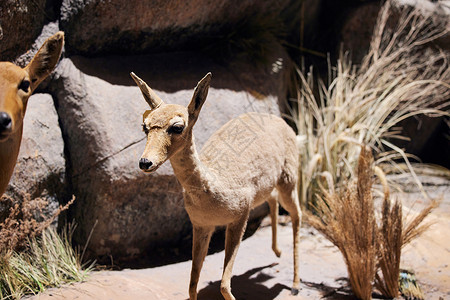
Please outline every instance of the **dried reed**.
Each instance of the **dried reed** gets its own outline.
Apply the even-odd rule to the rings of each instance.
[[[50,225],[60,213],[68,208],[75,201],[74,197],[65,205],[60,207],[49,217],[42,217],[43,209],[47,206],[47,202],[40,198],[31,199],[29,194],[22,196],[22,201],[17,201],[5,195],[0,199],[4,207],[9,207],[7,215],[0,224],[0,299],[19,299],[25,294],[34,294],[45,289],[46,287],[59,285],[63,282],[80,281],[85,277],[87,271],[82,271],[79,255],[71,248],[71,230],[64,232],[59,236],[54,228],[49,228]]]
[[[378,239],[377,250],[378,262],[377,267],[380,271],[382,275],[380,275],[378,271],[375,277],[374,286],[385,296],[393,298],[397,297],[399,292],[399,277],[401,250],[403,245],[402,232],[403,225],[402,222],[402,208],[401,203],[397,200],[392,206],[389,197],[385,197],[383,201],[381,219],[381,224],[378,229]]]
[[[399,200],[391,204],[390,195],[385,184],[385,192],[381,210],[381,214],[377,214],[372,193],[372,188],[375,172],[382,183],[386,180],[380,170],[375,171],[373,159],[370,149],[363,147],[360,153],[356,174],[357,180],[338,191],[328,191],[322,188],[323,199],[317,194],[318,200],[315,205],[316,212],[306,211],[306,218],[309,223],[328,238],[342,252],[348,271],[350,284],[355,295],[360,299],[371,299],[372,285],[384,296],[391,298],[397,297],[399,293],[399,281],[401,250],[408,243],[426,230],[430,224],[421,225],[427,215],[437,206],[437,202],[433,201],[415,217],[407,222],[403,222],[402,206]],[[380,220],[375,217],[381,215]]]
[[[399,163],[399,159],[405,162],[408,167],[407,172],[412,176],[419,187],[422,187],[411,165],[407,154],[393,143],[393,139],[401,138],[397,125],[404,119],[421,114],[432,116],[444,115],[449,116],[450,100],[450,80],[449,53],[441,51],[429,43],[448,32],[448,18],[439,18],[439,14],[425,14],[421,11],[404,7],[400,9],[392,6],[391,1],[387,1],[380,12],[368,53],[359,67],[352,64],[347,55],[342,52],[335,68],[329,67],[328,87],[320,80],[316,90],[311,70],[305,77],[302,72],[298,71],[301,84],[298,89],[298,111],[293,113],[299,135],[304,142],[300,148],[302,167],[301,201],[303,206],[307,206],[313,201],[315,192],[320,193],[319,185],[324,173],[331,175],[334,187],[338,188],[354,177],[353,170],[356,165],[361,145],[366,145],[375,150],[377,165],[384,170],[390,169],[395,172],[406,173]]]
[[[38,220],[47,205],[47,201],[41,198],[37,198],[31,199],[31,195],[25,194],[22,201],[16,201],[8,196],[4,195],[0,198],[0,202],[7,204],[3,206],[10,207],[6,217],[0,224],[0,258],[9,255],[6,253],[13,251],[18,250],[26,244],[29,238],[31,238],[39,234],[52,223],[61,212],[67,209],[75,200],[75,196],[64,206],[60,205],[56,212],[55,212],[50,216],[39,221]]]
[[[374,213],[374,207],[371,188],[372,187],[371,158],[367,151],[362,151],[358,162],[357,175],[357,181],[337,193],[333,192],[331,193],[323,189],[324,198],[317,201],[317,206],[318,216],[308,211],[306,214],[308,222],[319,231],[325,235],[341,252],[344,258],[348,271],[350,283],[354,294],[360,299],[371,299],[372,289],[372,282],[375,276],[376,268],[377,225]]]
[[[410,175],[426,196],[406,153],[391,141],[397,138],[404,139],[396,126],[405,119],[420,114],[432,116],[450,116],[450,80],[449,53],[437,49],[431,42],[448,33],[448,18],[442,18],[439,13],[429,14],[406,6],[398,8],[392,5],[393,1],[387,0],[380,11],[373,35],[369,51],[359,66],[353,65],[347,55],[342,52],[335,68],[329,67],[328,86],[320,81],[315,89],[312,71],[305,75],[298,71],[301,84],[298,89],[298,110],[293,116],[298,129],[301,166],[301,201],[303,206],[312,207],[315,212],[306,211],[308,221],[338,247],[344,257],[348,269],[351,287],[359,299],[371,299],[372,282],[380,292],[388,297],[396,297],[398,293],[399,268],[402,247],[426,229],[421,223],[437,204],[433,202],[411,221],[403,222],[401,202],[391,203],[389,189],[395,186],[393,181],[388,182],[385,175],[386,170]],[[381,210],[381,219],[377,221],[372,196],[372,185],[374,172],[382,183],[384,198]],[[375,152],[376,158],[372,165],[372,155],[366,146]],[[407,167],[406,172],[399,160],[403,161]]]

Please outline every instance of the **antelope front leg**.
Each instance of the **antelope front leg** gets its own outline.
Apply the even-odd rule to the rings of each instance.
[[[235,258],[243,235],[247,222],[248,216],[248,212],[245,217],[238,221],[234,223],[228,224],[226,231],[225,252],[224,269],[221,284],[221,292],[225,300],[235,300],[235,298],[231,292],[231,282],[232,270]]]
[[[197,300],[197,287],[199,279],[200,273],[205,257],[207,253],[208,247],[212,233],[214,229],[213,227],[201,227],[193,226],[193,237],[192,260],[192,265],[190,281],[189,288],[189,294],[190,300]]]

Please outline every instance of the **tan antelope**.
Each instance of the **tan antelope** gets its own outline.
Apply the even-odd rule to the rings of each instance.
[[[47,39],[28,65],[24,68],[19,67],[9,62],[0,62],[0,196],[5,192],[16,163],[22,138],[23,122],[28,99],[36,88],[53,70],[60,57],[64,41],[64,32],[59,32]]]
[[[130,73],[151,108],[144,113],[143,131],[148,135],[145,150],[139,162],[139,167],[145,172],[154,172],[169,158],[177,178],[183,187],[185,206],[193,226],[192,268],[189,289],[190,300],[197,299],[197,286],[203,262],[207,252],[210,239],[216,226],[226,226],[225,256],[221,287],[222,296],[228,300],[235,299],[231,292],[230,282],[233,264],[252,208],[268,200],[272,224],[272,249],[278,257],[281,253],[277,245],[276,231],[278,208],[277,194],[282,205],[290,214],[293,226],[294,246],[294,276],[292,293],[297,294],[299,285],[299,235],[301,216],[297,192],[298,170],[298,153],[295,133],[282,119],[274,115],[254,113],[248,113],[230,121],[213,134],[205,145],[200,155],[197,153],[193,133],[193,129],[208,93],[211,77],[210,72],[198,83],[188,107],[165,103],[152,91],[148,85],[133,73]],[[230,132],[237,133],[231,136]]]

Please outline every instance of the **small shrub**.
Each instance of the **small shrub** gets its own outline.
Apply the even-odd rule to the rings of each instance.
[[[367,145],[375,151],[375,163],[385,171],[405,173],[401,160],[407,165],[408,174],[414,178],[417,185],[422,187],[409,160],[410,156],[392,142],[393,139],[402,138],[397,127],[402,120],[416,115],[425,114],[429,116],[450,116],[450,68],[449,64],[450,54],[435,47],[430,43],[448,32],[448,20],[436,14],[427,15],[418,10],[403,8],[398,11],[391,6],[391,1],[387,1],[380,12],[368,53],[360,66],[353,65],[346,54],[342,52],[335,68],[329,67],[328,85],[320,81],[316,84],[311,71],[305,76],[302,72],[298,71],[300,82],[298,89],[298,110],[292,113],[302,145],[300,151],[302,181],[300,198],[303,206],[307,206],[314,202],[314,193],[321,193],[319,182],[331,188],[338,188],[347,184],[348,180],[355,177],[353,171],[357,163],[360,146]]]
[[[310,224],[324,235],[340,250],[344,258],[348,271],[350,284],[355,295],[360,299],[371,299],[372,289],[372,282],[375,276],[376,268],[377,226],[374,211],[374,206],[372,195],[371,156],[367,155],[367,152],[362,151],[359,160],[357,172],[357,181],[337,193],[333,191],[322,190],[324,197],[318,200],[316,209],[319,215],[315,215],[310,212],[306,213],[307,219]]]
[[[372,187],[375,173],[379,176],[381,182],[385,182],[384,176],[380,171],[374,172],[373,158],[369,149],[363,148],[359,157],[356,173],[356,180],[338,192],[322,189],[323,198],[319,197],[316,203],[316,214],[309,211],[306,212],[307,221],[335,245],[342,252],[348,271],[350,284],[355,295],[360,299],[371,299],[372,285],[386,297],[393,298],[397,297],[399,293],[399,282],[401,250],[404,246],[427,229],[429,224],[421,225],[428,214],[437,206],[437,202],[433,201],[415,217],[404,223],[403,219],[401,202],[397,201],[392,205],[386,184],[381,214],[377,213],[374,203]]]
[[[0,299],[19,299],[26,294],[34,294],[41,291],[50,286],[57,286],[64,282],[79,281],[83,280],[91,267],[90,265],[85,272],[82,269],[80,256],[71,248],[71,238],[73,230],[69,228],[62,232],[60,237],[55,229],[49,226],[60,213],[65,210],[74,202],[75,197],[65,205],[60,207],[54,214],[47,218],[42,217],[42,212],[47,204],[45,200],[38,198],[32,199],[28,194],[22,200],[15,204],[13,199],[3,195],[1,199],[5,207],[10,207],[4,220],[0,225]]]

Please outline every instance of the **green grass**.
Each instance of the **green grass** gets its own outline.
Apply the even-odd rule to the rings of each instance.
[[[84,281],[93,265],[83,266],[79,255],[72,247],[70,240],[73,230],[68,229],[59,234],[52,228],[47,228],[41,236],[29,239],[25,251],[19,252],[14,251],[3,255],[0,259],[0,299],[18,299],[27,294],[36,294],[45,290],[46,288],[59,286],[64,283]]]

